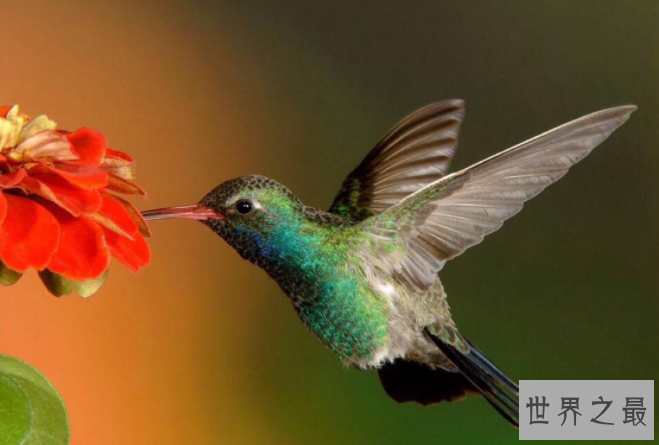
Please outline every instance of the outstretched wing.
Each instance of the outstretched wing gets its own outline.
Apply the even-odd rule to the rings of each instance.
[[[410,194],[441,178],[446,174],[456,149],[460,124],[464,116],[464,102],[460,100],[449,100],[433,104],[419,110],[406,118],[391,130],[371,151],[356,169],[352,171],[343,184],[331,207],[330,212],[353,220],[360,221],[383,211],[397,203]]]
[[[566,174],[567,170],[586,156],[629,118],[636,106],[624,106],[597,112],[563,125],[448,176],[423,188],[384,212],[361,223],[365,231],[370,234],[370,245],[375,247],[376,253],[394,263],[394,274],[415,289],[423,289],[433,284],[445,262],[459,255],[468,248],[482,241],[484,237],[500,228],[504,221],[520,211],[524,202],[539,194],[542,190]]]

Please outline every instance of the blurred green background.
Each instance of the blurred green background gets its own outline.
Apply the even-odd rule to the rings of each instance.
[[[141,208],[191,203],[225,179],[248,173],[268,175],[289,186],[307,204],[327,208],[344,177],[390,127],[407,114],[428,103],[449,98],[465,98],[468,109],[454,168],[460,168],[563,123],[602,108],[631,103],[640,107],[627,124],[557,184],[548,189],[494,235],[447,266],[441,274],[460,331],[515,379],[655,379],[659,368],[656,356],[659,280],[659,26],[657,1],[422,1],[418,2],[346,1],[200,1],[86,2],[69,0],[57,5],[13,6],[5,12],[15,31],[12,38],[26,49],[0,56],[10,75],[5,77],[2,101],[22,103],[27,113],[47,112],[69,127],[89,125],[105,131],[113,145],[138,157],[141,182],[151,195]],[[37,365],[60,390],[70,409],[74,443],[493,444],[516,442],[517,434],[480,398],[428,408],[393,403],[382,391],[375,373],[346,369],[306,331],[275,284],[204,228],[189,222],[154,223],[153,265],[138,278],[115,267],[109,285],[92,300],[53,300],[38,285],[23,284],[24,295],[3,297],[1,348]],[[36,310],[50,331],[33,319]]]

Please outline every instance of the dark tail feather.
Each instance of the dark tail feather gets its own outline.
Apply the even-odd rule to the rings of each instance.
[[[479,391],[459,372],[451,372],[438,368],[432,369],[425,365],[416,362],[399,359],[382,367],[378,371],[381,383],[385,391],[391,398],[400,403],[413,402],[426,406],[446,401],[451,402],[461,400],[469,393],[475,393]]]
[[[515,427],[519,427],[519,390],[517,385],[475,347],[469,343],[470,351],[465,354],[461,352],[455,347],[444,342],[438,337],[432,334],[426,328],[425,333],[460,371],[463,376],[468,380],[503,417]]]

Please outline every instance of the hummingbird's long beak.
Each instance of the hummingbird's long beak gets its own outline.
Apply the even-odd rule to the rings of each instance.
[[[218,213],[214,210],[208,207],[197,204],[192,205],[171,207],[150,210],[142,212],[142,216],[147,220],[171,219],[174,218],[181,219],[206,220],[223,220],[224,216]]]

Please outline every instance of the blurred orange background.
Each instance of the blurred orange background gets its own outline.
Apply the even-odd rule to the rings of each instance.
[[[238,383],[243,377],[241,368],[227,365],[242,362],[250,353],[249,344],[229,339],[251,334],[236,320],[249,320],[250,303],[241,304],[238,294],[257,291],[245,272],[208,230],[197,224],[177,223],[154,227],[152,266],[136,277],[115,263],[107,286],[96,297],[85,300],[75,297],[58,299],[49,297],[32,272],[14,287],[0,289],[0,351],[27,360],[43,372],[60,391],[69,410],[73,444],[166,443],[208,443],[211,432],[220,427],[227,442],[256,441],[264,434],[248,406],[243,406]],[[258,107],[258,81],[241,78],[233,68],[250,62],[241,56],[235,37],[214,29],[205,32],[185,17],[189,11],[175,11],[162,2],[38,2],[28,3],[2,3],[3,33],[1,102],[19,104],[25,113],[50,115],[62,128],[93,127],[103,131],[113,147],[127,151],[137,158],[139,181],[151,194],[149,202],[135,202],[140,208],[195,201],[220,180],[245,171],[251,162],[267,164],[267,157],[254,161],[247,148],[256,144],[262,115]],[[224,268],[230,268],[221,290],[211,281]],[[220,364],[208,359],[211,353]]]
[[[650,308],[656,308],[657,215],[656,184],[658,169],[656,120],[659,113],[657,32],[648,11],[613,2],[449,2],[420,2],[418,8],[386,7],[377,2],[331,4],[323,2],[276,2],[126,1],[2,2],[1,104],[18,103],[28,115],[47,114],[67,130],[86,125],[104,131],[112,147],[128,152],[138,161],[138,181],[150,194],[148,201],[135,201],[139,209],[193,203],[223,180],[247,173],[267,174],[285,183],[309,204],[326,207],[344,177],[387,129],[411,110],[433,101],[457,96],[467,99],[468,115],[458,166],[463,166],[554,126],[600,108],[632,102],[641,110],[595,154],[495,235],[444,272],[451,303],[462,331],[515,378],[650,378],[657,365],[628,344],[656,336]],[[137,277],[115,264],[105,287],[90,299],[50,297],[32,272],[13,287],[0,289],[0,352],[26,360],[44,373],[61,393],[69,411],[73,444],[332,443],[413,443],[464,442],[476,430],[487,431],[487,443],[516,440],[517,436],[481,399],[429,409],[395,405],[384,396],[374,374],[345,369],[306,332],[275,285],[197,222],[153,223],[153,264]],[[622,295],[629,306],[624,317],[618,317]],[[605,4],[594,24],[590,8]],[[625,181],[608,180],[615,173]]]

